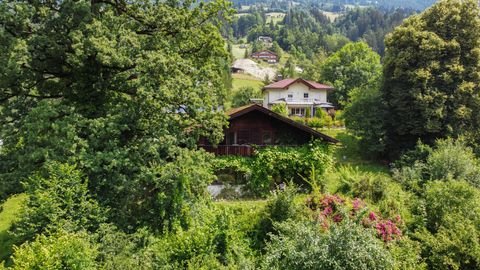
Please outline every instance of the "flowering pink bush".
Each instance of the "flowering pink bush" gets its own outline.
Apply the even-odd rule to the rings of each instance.
[[[340,223],[346,218],[350,218],[353,220],[358,220],[366,228],[374,228],[379,238],[386,242],[387,242],[397,239],[403,234],[399,228],[398,225],[402,223],[400,216],[396,216],[395,220],[385,219],[373,211],[366,212],[361,210],[367,210],[366,203],[356,197],[351,203],[351,207],[346,204],[346,200],[337,195],[324,194],[320,196],[312,196],[307,199],[306,204],[308,208],[314,212],[317,220],[326,231],[332,223]]]

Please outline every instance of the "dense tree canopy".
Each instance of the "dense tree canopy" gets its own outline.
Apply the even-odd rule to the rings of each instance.
[[[347,104],[349,97],[349,92],[355,88],[359,88],[365,85],[373,78],[378,77],[381,72],[380,56],[376,53],[364,42],[358,42],[354,43],[349,43],[328,58],[326,60],[321,67],[321,81],[332,83],[334,85],[335,89],[329,97],[329,101],[333,103],[338,107],[342,107]]]
[[[195,150],[199,136],[207,136],[212,141],[218,141],[222,136],[224,117],[217,109],[223,102],[226,91],[222,79],[228,55],[218,29],[222,17],[229,14],[229,4],[222,0],[192,5],[193,1],[168,1],[159,3],[150,1],[72,1],[6,1],[0,2],[0,137],[3,141],[0,160],[1,189],[8,187],[4,192],[14,192],[20,189],[19,183],[35,171],[41,171],[45,162],[53,160],[76,165],[89,181],[89,189],[102,205],[111,208],[110,215],[123,228],[134,228],[141,225],[154,226],[158,229],[175,221],[179,214],[185,211],[186,202],[201,194],[205,185],[212,179],[203,152]]]
[[[388,113],[386,119],[387,143],[388,152],[395,156],[402,149],[407,149],[413,147],[418,139],[430,144],[437,138],[467,134],[471,141],[479,142],[478,130],[480,126],[480,98],[479,94],[480,64],[480,28],[479,10],[477,2],[472,0],[467,1],[448,0],[440,2],[420,15],[409,18],[386,39],[387,49],[384,67],[383,97],[387,105]]]

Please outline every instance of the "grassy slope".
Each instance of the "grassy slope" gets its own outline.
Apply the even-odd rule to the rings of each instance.
[[[233,87],[233,91],[231,92],[235,92],[242,87],[252,87],[256,89],[261,89],[263,86],[263,82],[260,80],[250,75],[246,74],[232,74],[232,79],[233,79],[232,83]]]
[[[335,147],[334,145],[333,153],[335,160],[335,164],[333,169],[324,176],[327,181],[327,188],[328,192],[332,193],[336,192],[339,182],[338,168],[342,167],[352,167],[357,169],[362,172],[367,172],[375,174],[389,175],[389,168],[385,165],[367,160],[361,155],[361,151],[358,144],[358,140],[345,129],[322,129],[321,132],[338,139],[341,143]]]
[[[232,46],[232,52],[234,59],[240,59],[244,58],[245,54],[245,52],[246,48],[240,48],[240,44],[235,44],[233,45]]]
[[[11,252],[12,240],[7,233],[8,230],[12,224],[14,219],[16,215],[19,211],[21,209],[22,205],[26,199],[26,195],[22,194],[16,195],[11,197],[6,201],[2,205],[0,213],[0,262],[5,259]]]

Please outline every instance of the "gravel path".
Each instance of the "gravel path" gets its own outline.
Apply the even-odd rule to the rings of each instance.
[[[248,59],[238,59],[234,61],[233,66],[234,67],[244,69],[246,74],[247,73],[253,75],[253,76],[263,80],[268,73],[269,78],[272,79],[275,77],[276,73],[276,69],[272,67],[260,67],[257,63],[252,60]]]

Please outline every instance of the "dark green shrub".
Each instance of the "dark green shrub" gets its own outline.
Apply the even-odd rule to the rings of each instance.
[[[267,244],[266,253],[263,259],[263,269],[320,269],[331,270],[388,269],[392,269],[393,265],[393,261],[392,257],[381,241],[375,238],[371,231],[364,228],[360,225],[350,222],[343,222],[332,227],[329,233],[322,233],[318,224],[310,222],[301,222],[289,221],[275,225],[279,232],[279,235],[272,235],[272,240]]]
[[[480,266],[480,191],[463,181],[434,181],[426,185],[425,190],[425,227],[418,230],[414,236],[422,242],[422,253],[430,269],[478,269]]]
[[[297,216],[299,212],[299,207],[295,206],[294,199],[297,193],[296,192],[296,187],[290,184],[291,185],[286,185],[284,190],[278,189],[272,192],[268,199],[267,205],[264,210],[260,215],[261,217],[257,225],[255,236],[255,241],[254,246],[258,249],[264,248],[265,241],[269,239],[272,233],[275,234],[276,231],[274,227],[274,223],[281,222],[291,219]]]

